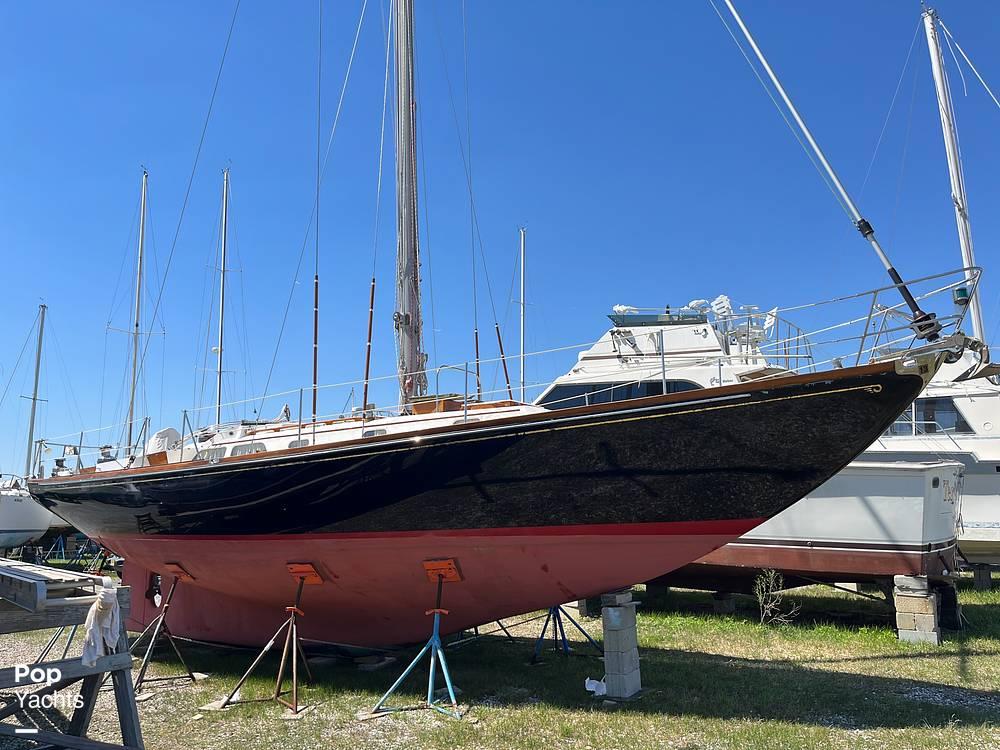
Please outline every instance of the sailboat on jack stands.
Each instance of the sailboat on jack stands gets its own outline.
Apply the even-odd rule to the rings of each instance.
[[[446,587],[444,633],[650,579],[679,567],[736,538],[818,487],[868,446],[918,394],[955,341],[938,339],[938,325],[908,297],[917,335],[935,343],[876,364],[556,411],[512,401],[488,402],[429,394],[422,342],[417,217],[412,1],[398,0],[393,7],[397,96],[397,332],[401,410],[397,416],[361,416],[320,422],[217,425],[136,458],[127,468],[89,471],[30,482],[31,494],[88,535],[127,558],[126,581],[145,591],[147,572],[183,577],[170,617],[174,633],[233,643],[263,643],[270,635],[294,589],[287,564],[310,563],[323,581],[306,592],[301,634],[311,638],[366,646],[411,642],[425,637],[429,626],[424,613],[433,596],[424,563],[450,557],[463,579]],[[133,611],[141,621],[153,615],[152,604],[136,602]]]
[[[54,522],[58,525],[58,519],[31,498],[25,486],[25,478],[31,476],[34,464],[32,460],[35,448],[34,437],[36,409],[39,400],[38,393],[43,338],[47,306],[41,303],[38,314],[38,332],[35,361],[34,381],[31,402],[24,475],[20,477],[9,475],[0,475],[0,552],[17,547],[42,537]]]

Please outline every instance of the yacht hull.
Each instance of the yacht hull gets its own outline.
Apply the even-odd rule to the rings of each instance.
[[[23,490],[0,490],[0,550],[14,548],[41,538],[50,527],[50,522],[59,522],[48,510],[34,501],[29,494]]]
[[[956,462],[901,463],[856,461],[791,507],[696,562],[660,579],[655,583],[751,593],[760,569],[778,569],[790,587],[810,582],[867,582],[902,575],[939,577],[955,572],[959,512],[962,500],[962,465]]]
[[[880,440],[861,457],[865,460],[890,461],[927,461],[929,456],[939,459],[960,462],[964,468],[964,486],[962,495],[958,533],[958,546],[961,562],[973,565],[1000,565],[1000,468],[995,450],[984,439],[977,437],[970,440],[966,436],[948,437],[928,435],[914,438],[892,438]],[[915,446],[912,450],[895,448],[899,444]]]
[[[500,535],[493,531],[382,536],[321,536],[218,538],[134,538],[114,540],[115,547],[127,557],[125,582],[141,593],[149,588],[149,570],[164,570],[163,562],[180,560],[196,579],[178,586],[170,617],[171,631],[204,640],[249,645],[265,644],[286,616],[282,607],[293,604],[296,584],[285,568],[287,562],[309,561],[325,581],[304,588],[301,607],[306,616],[298,622],[303,638],[370,647],[417,641],[430,635],[430,618],[423,613],[434,605],[435,587],[428,579],[421,563],[429,559],[451,558],[457,560],[464,580],[444,586],[442,629],[451,632],[621,587],[625,580],[639,580],[688,562],[756,524],[758,518],[688,524],[639,524],[631,526],[511,529]],[[129,629],[140,630],[159,612],[151,601],[135,596]]]
[[[266,453],[213,463],[197,462],[34,481],[30,491],[59,516],[141,568],[166,575],[179,566],[194,579],[181,588],[199,588],[270,611],[280,620],[295,588],[286,564],[309,561],[324,581],[306,590],[316,618],[309,635],[365,646],[417,641],[428,634],[423,614],[434,594],[422,564],[427,559],[455,557],[465,580],[447,585],[445,629],[451,631],[645,580],[695,560],[773,516],[827,480],[870,444],[917,394],[935,367],[924,360],[917,369],[898,372],[891,363],[527,416],[331,446]],[[271,623],[241,635],[217,603],[183,619],[172,609],[174,632],[232,642],[256,642]]]

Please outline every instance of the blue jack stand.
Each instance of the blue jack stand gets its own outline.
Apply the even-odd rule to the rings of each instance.
[[[369,716],[374,717],[394,712],[422,708],[429,708],[452,718],[461,719],[462,715],[458,707],[455,692],[448,668],[440,636],[440,616],[449,612],[441,608],[442,590],[447,573],[437,572],[437,591],[435,608],[425,611],[426,615],[433,615],[433,624],[431,637],[415,658],[374,707]],[[426,701],[422,705],[406,707],[385,707],[385,703],[413,671],[426,654],[430,654],[430,666],[427,687]],[[450,701],[450,706],[440,705],[434,697],[435,689],[436,667],[439,661]],[[462,580],[451,578],[448,580]]]
[[[542,631],[535,644],[533,655],[530,661],[532,665],[539,663],[542,649],[550,621],[552,625],[553,646],[556,651],[562,650],[563,655],[569,655],[572,650],[566,637],[565,628],[563,621],[564,616],[584,636],[599,654],[603,654],[603,649],[573,618],[564,608],[560,605],[549,608]]]

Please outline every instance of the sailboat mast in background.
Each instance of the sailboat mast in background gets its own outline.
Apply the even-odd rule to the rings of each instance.
[[[521,403],[525,403],[525,333],[526,311],[525,284],[525,259],[526,227],[519,227],[520,243],[520,332],[520,369],[519,373],[520,389],[520,399]]]
[[[950,88],[944,66],[944,58],[937,31],[937,13],[932,9],[927,9],[922,13],[935,86],[948,165],[952,197],[964,267],[975,267],[975,261],[968,208]],[[972,335],[980,341],[986,341],[978,289],[969,299],[969,315],[971,319]]]
[[[216,423],[221,425],[222,419],[221,410],[223,399],[223,352],[226,276],[228,224],[229,184],[229,168],[223,170],[223,185],[221,231],[221,249],[218,335],[217,352],[217,387],[216,410]]]
[[[39,328],[36,349],[35,368],[29,422],[26,459],[24,477],[27,478],[31,476],[35,424],[36,420],[36,409],[38,398],[40,367],[45,319],[47,306],[42,303],[39,307]]]
[[[127,427],[127,445],[130,451],[132,447],[135,401],[140,367],[141,309],[141,300],[147,203],[148,173],[144,168],[142,173],[138,241],[137,264],[132,341],[132,364]]]
[[[427,394],[426,362],[428,356],[423,352],[421,303],[420,298],[416,138],[412,0],[395,0],[395,25],[396,113],[395,134],[396,156],[397,243],[396,310],[393,315],[398,349],[398,374],[400,386],[400,405],[405,408],[413,399]]]

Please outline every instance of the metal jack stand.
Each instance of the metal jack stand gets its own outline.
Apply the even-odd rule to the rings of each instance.
[[[196,682],[197,678],[188,666],[181,653],[167,624],[166,620],[174,593],[178,584],[180,576],[175,575],[166,596],[161,605],[160,612],[133,643],[130,652],[134,656],[140,644],[147,634],[151,634],[148,645],[145,651],[137,677],[134,684],[134,690],[138,693],[141,689],[144,682],[169,681],[184,678],[188,679],[192,682]],[[146,673],[153,653],[160,639],[164,635],[184,668],[185,674],[165,677],[147,678]]]
[[[299,706],[299,694],[298,663],[300,658],[305,669],[307,680],[312,683],[312,677],[305,654],[298,635],[297,618],[305,615],[300,606],[304,584],[322,584],[322,579],[311,564],[288,564],[289,571],[298,582],[294,606],[284,608],[289,615],[262,650],[228,696],[212,708],[224,709],[228,706],[244,703],[275,701],[289,709],[294,717],[308,710],[308,706]],[[240,689],[273,646],[283,630],[286,631],[283,651],[273,694],[269,698],[251,699],[236,699]],[[282,690],[285,672],[290,659],[291,665],[291,702],[286,701],[282,696],[287,692]]]
[[[539,663],[542,650],[550,621],[552,622],[553,648],[557,651],[561,650],[564,655],[569,655],[572,650],[566,637],[565,628],[562,617],[564,617],[580,632],[599,654],[603,654],[603,649],[579,624],[564,608],[560,605],[549,608],[542,631],[535,644],[533,655],[530,661],[532,665]]]
[[[433,616],[432,636],[406,669],[377,703],[367,718],[373,718],[394,712],[419,708],[429,708],[452,718],[461,719],[462,715],[458,706],[454,688],[448,668],[440,636],[440,616],[449,612],[441,607],[443,582],[460,582],[462,578],[455,559],[425,561],[424,566],[429,578],[437,583],[435,607],[424,613]],[[430,654],[430,662],[426,701],[421,705],[409,707],[385,707],[385,703],[413,671],[426,654]],[[439,662],[450,701],[450,707],[441,706],[434,697],[435,689],[436,667]]]

